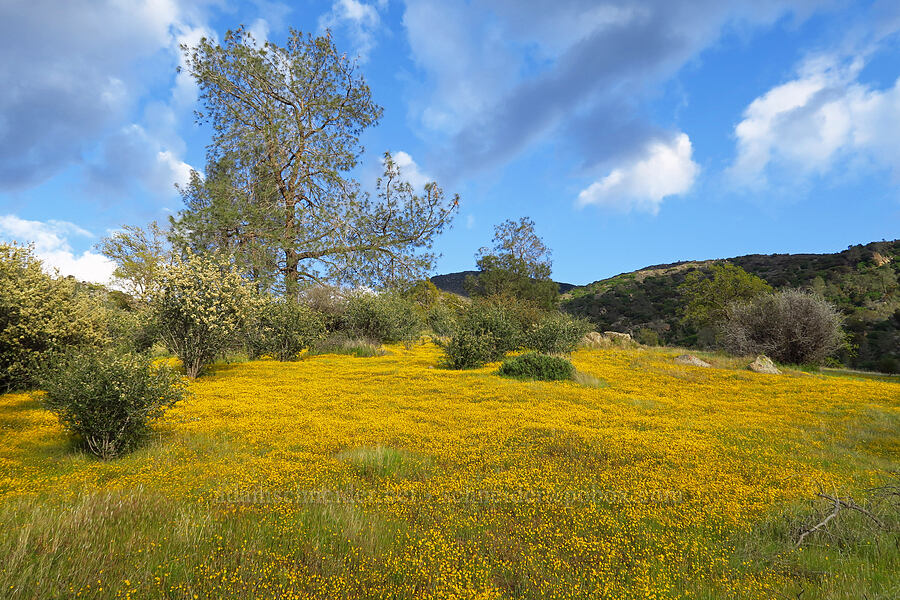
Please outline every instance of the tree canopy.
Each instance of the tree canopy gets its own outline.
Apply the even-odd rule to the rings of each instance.
[[[749,273],[738,266],[725,262],[710,265],[708,273],[697,270],[689,272],[679,289],[686,301],[684,309],[684,320],[698,329],[716,325],[724,318],[726,310],[731,303],[749,301],[762,294],[771,293],[773,288],[763,279]]]
[[[491,247],[482,247],[476,255],[479,274],[466,279],[466,290],[474,296],[506,295],[530,301],[547,308],[553,307],[559,297],[558,285],[550,279],[552,270],[551,251],[536,234],[533,220],[523,216],[517,221],[507,220],[495,227]]]
[[[173,220],[173,239],[179,247],[197,252],[217,249],[229,252],[242,272],[263,288],[282,288],[287,295],[295,295],[302,281],[381,284],[420,276],[433,265],[432,241],[450,222],[458,207],[458,197],[448,199],[433,181],[417,191],[407,182],[389,153],[384,154],[384,176],[377,181],[374,199],[349,174],[356,167],[363,150],[359,138],[363,131],[377,123],[383,111],[372,99],[370,89],[352,61],[337,51],[329,34],[313,36],[291,29],[285,48],[268,41],[261,44],[242,28],[226,33],[221,44],[204,38],[194,47],[182,46],[188,71],[198,83],[203,108],[197,118],[214,126],[205,179],[197,173],[182,191],[187,208]]]

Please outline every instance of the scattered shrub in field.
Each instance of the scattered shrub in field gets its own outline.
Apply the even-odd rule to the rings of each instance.
[[[498,352],[498,343],[492,332],[478,332],[463,328],[454,333],[452,337],[443,345],[444,353],[444,365],[451,369],[467,369],[478,368],[489,362],[493,362],[502,358],[505,353]]]
[[[532,352],[506,359],[500,367],[499,374],[503,376],[522,379],[551,381],[572,380],[576,372],[573,364],[565,358]]]
[[[345,318],[346,331],[349,335],[385,342],[394,342],[403,341],[409,344],[420,337],[423,325],[416,308],[411,301],[393,293],[374,294],[360,293],[349,297]]]
[[[149,358],[133,354],[116,354],[109,351],[71,351],[60,358],[45,374],[43,384],[46,393],[44,401],[48,409],[57,415],[65,427],[79,438],[90,452],[104,459],[112,458],[133,448],[148,433],[150,423],[185,396],[185,389],[180,377],[165,365],[154,366]]]
[[[157,291],[152,299],[151,304],[161,339],[182,361],[188,376],[193,379],[209,364],[232,344],[236,334],[244,328],[252,309],[251,293],[241,279],[228,264],[213,257],[192,256],[185,260],[177,260],[162,272]]]
[[[378,343],[365,339],[351,338],[341,333],[337,333],[330,335],[323,340],[313,345],[309,350],[309,355],[336,354],[341,354],[362,357],[371,357],[384,355],[385,353]]]
[[[249,357],[254,358],[264,355],[270,355],[281,361],[296,360],[301,351],[310,347],[325,337],[325,324],[322,316],[306,305],[285,298],[264,298],[256,303],[247,333],[246,341]]]
[[[35,257],[32,248],[0,243],[0,393],[13,389],[25,389],[33,386],[42,363],[53,353],[69,347],[97,347],[106,342],[107,328],[106,311],[72,279],[52,277],[43,272],[41,261]]]
[[[444,345],[445,357],[444,363],[447,367],[457,369],[476,368],[503,358],[507,352],[517,349],[525,342],[525,332],[537,324],[544,314],[540,309],[527,302],[504,296],[493,296],[485,299],[477,299],[470,304],[462,315],[452,336]]]
[[[736,303],[729,306],[722,326],[724,347],[734,354],[765,354],[782,363],[795,364],[821,364],[827,356],[839,349],[844,341],[842,329],[842,319],[836,308],[820,296],[799,290],[788,290],[761,296],[749,303]]]
[[[564,354],[574,351],[585,335],[593,329],[593,325],[585,319],[577,318],[560,312],[552,312],[547,314],[526,333],[523,346],[544,354]]]

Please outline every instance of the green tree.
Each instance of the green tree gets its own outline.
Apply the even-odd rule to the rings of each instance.
[[[242,28],[226,33],[221,45],[204,38],[193,48],[183,46],[187,69],[199,85],[204,108],[198,119],[213,124],[214,134],[209,150],[209,178],[194,177],[185,192],[187,208],[174,223],[184,243],[212,246],[238,255],[235,262],[264,286],[276,281],[290,297],[296,296],[303,281],[384,283],[420,275],[433,265],[432,240],[451,221],[459,199],[448,199],[434,182],[427,184],[420,196],[401,177],[400,170],[389,154],[385,154],[385,174],[377,183],[377,198],[372,200],[348,174],[357,164],[362,149],[358,138],[365,129],[377,123],[383,110],[371,100],[371,91],[351,60],[337,51],[329,34],[315,38],[292,29],[286,46],[257,42]]]
[[[113,274],[117,281],[128,293],[145,302],[157,284],[162,270],[170,255],[169,245],[166,234],[156,221],[149,223],[146,229],[140,227],[127,225],[102,240],[97,247],[106,256],[117,264]]]
[[[551,308],[556,304],[559,294],[558,285],[550,279],[552,270],[551,251],[535,233],[533,220],[523,216],[518,221],[508,220],[494,227],[493,247],[482,247],[475,257],[479,273],[468,277],[465,283],[467,291],[474,296],[506,295],[535,303],[544,308]]]
[[[707,270],[695,270],[690,272],[678,289],[685,300],[684,311],[684,321],[698,329],[716,326],[724,318],[727,308],[731,303],[749,301],[762,294],[772,293],[772,287],[763,279],[747,272],[740,267],[726,263],[712,263]]]

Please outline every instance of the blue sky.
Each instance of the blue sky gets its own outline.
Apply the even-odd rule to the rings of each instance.
[[[366,150],[356,174],[371,189],[383,151],[391,150],[414,185],[433,178],[449,193],[461,194],[461,211],[452,229],[437,240],[438,273],[473,268],[475,251],[490,241],[494,223],[528,215],[553,251],[555,279],[579,284],[656,263],[757,253],[838,251],[852,244],[900,237],[900,2],[821,0],[469,0],[340,0],[297,3],[152,0],[6,0],[0,7],[0,53],[0,239],[32,242],[45,262],[84,279],[106,281],[112,266],[92,248],[102,236],[124,224],[142,225],[181,209],[174,186],[194,168],[202,171],[209,132],[193,122],[198,92],[188,76],[176,73],[179,43],[193,44],[203,36],[218,38],[239,24],[279,44],[290,27],[314,33],[332,29],[338,47],[355,56],[385,114],[381,124],[363,135]]]

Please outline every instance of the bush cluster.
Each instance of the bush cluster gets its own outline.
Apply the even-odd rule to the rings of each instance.
[[[254,359],[264,355],[269,355],[281,361],[296,360],[303,350],[311,347],[320,340],[324,338],[326,333],[324,316],[303,303],[283,298],[267,297],[258,300],[255,304],[249,327],[246,333],[246,344],[249,356]]]
[[[45,394],[44,401],[48,409],[57,415],[65,427],[92,453],[104,459],[109,459],[134,448],[147,434],[152,421],[162,415],[164,410],[184,398],[186,391],[180,377],[165,365],[153,365],[150,359],[141,355],[108,351],[84,351],[74,350],[62,355],[46,370],[42,384]]]
[[[34,386],[40,369],[50,355],[71,347],[98,347],[107,342],[106,314],[102,306],[72,279],[48,276],[43,270],[41,261],[35,257],[32,248],[0,243],[0,393],[14,389],[26,389]]]
[[[422,332],[423,324],[418,312],[412,301],[405,298],[398,294],[388,292],[383,294],[361,293],[351,295],[348,300],[344,320],[344,330],[348,335],[383,342],[401,342],[411,343],[419,338]]]
[[[725,349],[736,354],[764,354],[781,363],[818,365],[843,345],[842,318],[834,306],[818,295],[798,290],[787,290],[778,293],[763,295],[748,303],[735,303],[729,306],[722,324],[722,339]]]
[[[506,359],[499,369],[499,374],[503,376],[521,379],[550,381],[571,380],[575,377],[575,366],[568,360],[558,356],[552,356],[535,352],[531,352]]]
[[[578,318],[560,312],[550,312],[539,321],[526,333],[524,347],[545,354],[566,354],[574,351],[587,333],[593,330],[593,324],[586,319]]]
[[[475,299],[461,317],[450,338],[444,345],[446,367],[455,369],[476,368],[501,359],[509,352],[521,348],[525,348],[547,353],[564,353],[571,352],[591,326],[587,321],[553,311],[547,312],[528,302],[504,296],[495,296],[484,299]]]

